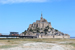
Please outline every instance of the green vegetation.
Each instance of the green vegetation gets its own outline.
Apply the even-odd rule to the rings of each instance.
[[[40,30],[40,28],[35,28],[38,30]]]
[[[55,29],[56,32],[59,32],[57,31],[59,30]]]
[[[49,29],[44,29],[44,32],[47,32],[48,30]]]
[[[67,44],[71,45],[75,47],[75,43],[69,43]]]
[[[33,32],[33,30],[31,29],[28,31]]]
[[[71,43],[64,43],[64,45],[71,45],[75,47],[75,43],[73,42],[69,42]]]
[[[69,40],[65,39],[57,39],[51,38],[53,39],[49,38],[51,39],[47,38],[41,39],[33,38],[35,39],[29,39],[25,38],[23,39],[19,38],[21,39],[17,38],[19,39],[12,38],[8,39],[4,38],[0,38],[0,42],[4,42],[8,43],[12,44],[10,43],[16,44],[20,43],[16,41],[32,41],[37,42],[35,41],[46,42],[57,41],[61,42],[62,41],[66,42],[64,41],[70,41],[75,42],[75,39],[67,39]],[[72,44],[71,42],[70,44]],[[8,42],[9,41],[11,42]]]
[[[33,31],[37,31],[35,32],[40,33],[39,29],[40,31],[40,28],[37,28]]]
[[[26,29],[23,33],[25,36],[27,32],[26,33]]]
[[[37,34],[38,33],[41,31],[37,30]]]
[[[48,32],[45,32],[45,36],[47,33]]]
[[[44,29],[45,35],[47,34],[48,30],[49,29]]]
[[[19,41],[18,43],[17,39],[9,38],[10,39],[2,38],[4,39],[0,38],[0,43],[4,44],[5,45],[1,45],[0,48],[8,48],[15,47],[19,45]]]
[[[2,45],[4,46],[0,46],[0,48],[8,48],[15,47],[15,44],[14,46],[10,45]]]
[[[45,28],[49,29],[51,27],[48,26]]]
[[[55,28],[50,28],[52,30]]]

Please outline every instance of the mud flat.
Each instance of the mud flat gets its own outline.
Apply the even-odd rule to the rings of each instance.
[[[75,40],[71,39],[72,40],[67,40],[61,39],[63,40],[59,39],[11,39],[13,40],[9,39],[11,40],[0,40],[0,50],[75,50],[75,42],[74,44]]]
[[[19,47],[15,47],[4,49],[0,49],[1,50],[67,50],[65,49],[72,50],[69,48],[67,48],[62,45],[55,44],[51,43],[47,43],[39,42],[34,42],[30,43],[26,43],[18,46]]]

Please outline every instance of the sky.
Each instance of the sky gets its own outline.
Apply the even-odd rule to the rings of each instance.
[[[0,34],[1,32],[4,36],[4,34],[7,35],[11,33],[9,32],[19,32],[19,34],[25,31],[29,26],[29,24],[33,24],[32,23],[37,21],[35,20],[40,20],[41,15],[41,11],[43,15],[43,18],[47,19],[48,22],[51,22],[52,27],[64,33],[66,33],[70,35],[71,37],[75,37],[75,0],[0,0]]]

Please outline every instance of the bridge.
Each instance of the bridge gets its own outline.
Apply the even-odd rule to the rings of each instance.
[[[18,38],[16,37],[23,38],[37,38],[37,36],[18,36],[6,35],[0,35],[0,37],[6,37],[7,38],[11,37],[15,37]]]

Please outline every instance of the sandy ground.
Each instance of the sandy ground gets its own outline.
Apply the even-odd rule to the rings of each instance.
[[[21,45],[17,47],[10,48],[6,49],[0,49],[1,50],[70,50],[70,48],[67,48],[61,45],[50,43],[37,42],[34,42],[30,43],[26,43]]]
[[[5,45],[5,44],[0,43],[0,46]]]

